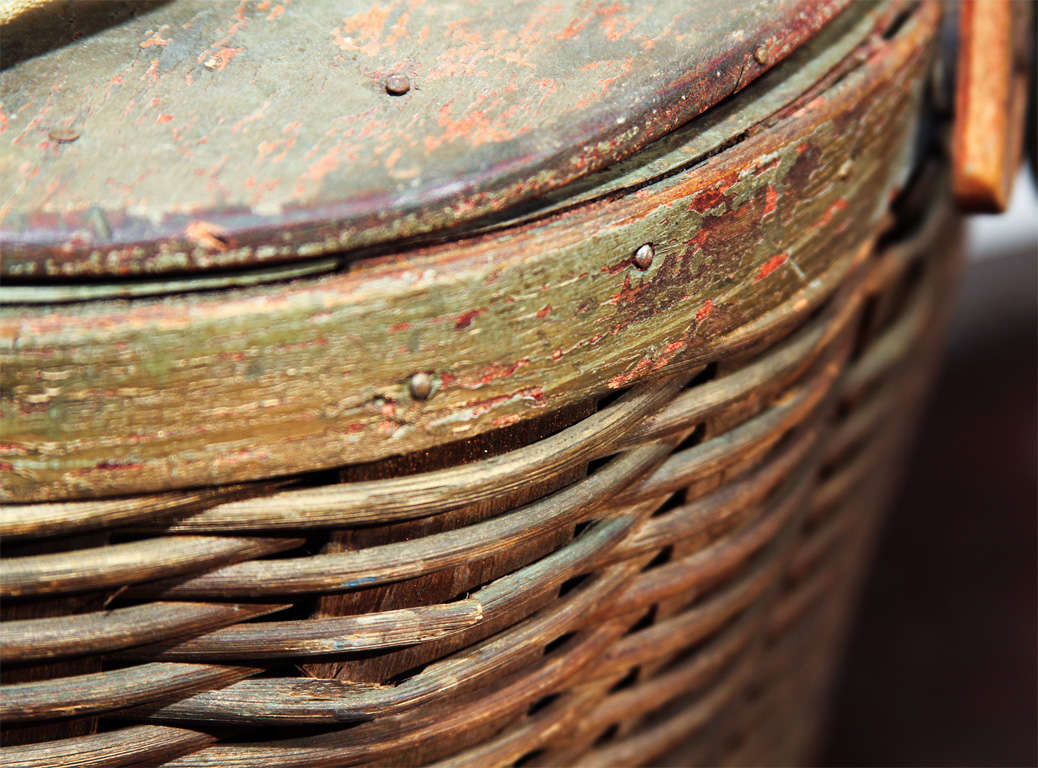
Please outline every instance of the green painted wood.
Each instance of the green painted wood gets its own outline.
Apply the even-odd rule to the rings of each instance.
[[[96,496],[244,480],[379,458],[469,436],[697,362],[745,342],[747,326],[765,331],[774,311],[807,313],[863,254],[906,170],[920,88],[938,8],[923,5],[892,40],[872,36],[815,88],[712,156],[617,197],[593,201],[500,231],[355,263],[347,273],[209,294],[0,311],[1,496],[8,499],[35,500]],[[414,399],[408,380],[417,371],[431,376],[429,398]],[[651,242],[654,258],[640,267],[633,256]]]
[[[604,3],[565,2],[372,4],[363,0],[299,0],[276,4],[254,0],[176,0],[162,3],[70,3],[6,27],[0,120],[0,184],[10,195],[0,213],[0,275],[38,281],[56,276],[175,272],[308,257],[450,228],[534,198],[633,153],[748,84],[824,27],[850,0],[731,0],[723,4],[669,1],[629,7]],[[388,94],[387,79],[394,75],[407,77],[407,93]]]

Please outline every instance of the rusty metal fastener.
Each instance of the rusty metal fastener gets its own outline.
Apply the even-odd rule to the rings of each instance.
[[[58,127],[50,130],[48,134],[50,139],[59,143],[71,143],[78,139],[80,135],[79,131],[70,127]]]
[[[645,270],[651,266],[654,258],[654,249],[652,243],[645,243],[636,250],[633,257],[633,262],[638,269]]]
[[[409,389],[412,397],[417,400],[424,400],[428,398],[432,392],[433,382],[429,374],[425,372],[417,372],[411,376],[409,383]]]
[[[402,95],[408,92],[411,87],[411,83],[407,75],[400,73],[396,73],[387,77],[385,81],[385,90],[391,95]]]
[[[768,49],[763,45],[758,45],[754,51],[754,58],[761,66],[768,64],[770,57]]]

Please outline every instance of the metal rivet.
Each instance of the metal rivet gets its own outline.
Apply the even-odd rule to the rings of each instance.
[[[640,246],[634,253],[633,260],[635,266],[641,270],[647,270],[651,265],[654,258],[654,249],[652,243],[647,243]]]
[[[391,95],[399,96],[407,93],[411,87],[411,83],[407,75],[400,73],[395,73],[386,78],[385,83],[385,90]]]
[[[424,400],[428,398],[432,391],[433,381],[430,375],[424,372],[419,372],[412,375],[409,382],[409,389],[412,397],[417,400]]]
[[[80,132],[74,128],[68,127],[61,127],[59,128],[51,129],[48,134],[49,138],[54,141],[60,143],[72,143],[80,137]]]
[[[758,45],[753,54],[756,61],[762,66],[768,64],[770,57],[768,49],[763,45]]]

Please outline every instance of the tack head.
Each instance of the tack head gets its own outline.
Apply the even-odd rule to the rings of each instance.
[[[651,265],[654,258],[654,246],[650,243],[645,243],[636,250],[633,257],[633,261],[636,267],[641,270],[647,270]]]
[[[768,50],[764,45],[758,45],[754,51],[754,59],[762,66],[768,64],[770,57]]]
[[[60,127],[49,130],[48,135],[51,140],[60,143],[71,143],[78,139],[80,135],[79,131],[70,127]]]
[[[409,383],[409,389],[412,397],[417,400],[424,400],[428,398],[432,391],[433,381],[429,374],[425,372],[417,372],[411,376]]]
[[[399,96],[407,93],[411,87],[411,83],[407,75],[400,73],[396,73],[387,77],[385,81],[385,90],[391,95]]]

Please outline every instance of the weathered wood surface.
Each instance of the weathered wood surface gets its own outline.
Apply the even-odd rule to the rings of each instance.
[[[359,263],[350,272],[277,286],[161,300],[90,302],[46,309],[9,308],[0,313],[4,445],[0,454],[0,492],[10,500],[61,499],[249,479],[408,452],[484,431],[722,354],[756,317],[830,291],[883,214],[878,204],[902,182],[922,69],[937,8],[924,3],[910,34],[888,41],[871,37],[847,69],[721,153],[616,199],[592,203],[502,232]],[[412,398],[407,383],[415,371],[430,371],[434,387],[427,401]],[[654,260],[644,272],[632,263],[632,253],[646,241],[654,244]]]
[[[122,669],[42,681],[0,686],[0,715],[6,724],[23,720],[57,718],[113,710],[213,686],[220,687],[260,671],[256,669],[210,665],[155,662]]]
[[[155,602],[109,610],[34,619],[6,620],[0,624],[0,661],[7,662],[53,658],[63,656],[114,652],[126,647],[140,645],[151,640],[195,635],[277,611],[286,605]]]
[[[1008,206],[1013,183],[1020,165],[1029,92],[1028,63],[1034,44],[1031,16],[1034,12],[1033,4],[999,0],[963,0],[958,6],[959,34],[955,89],[955,118],[952,136],[952,186],[957,202],[966,211],[988,213],[1005,211]]]
[[[105,29],[102,24],[125,4],[74,4],[5,29],[3,131],[7,137],[0,178],[12,194],[2,221],[0,275],[24,277],[170,272],[312,256],[447,228],[513,206],[629,155],[751,82],[802,44],[849,4],[846,0],[739,0],[722,6],[670,1],[637,7],[576,3],[428,3],[371,7],[369,3],[320,0],[292,3],[179,0],[138,6],[135,16]],[[388,95],[386,81],[392,73],[408,77],[410,89],[401,96]],[[68,46],[69,30],[91,28],[94,33]]]
[[[43,765],[52,768],[104,768],[148,764],[159,764],[182,753],[194,751],[215,741],[214,737],[202,733],[165,726],[140,725],[82,737],[57,740],[46,743],[4,748],[0,753],[7,768],[38,768]]]
[[[766,495],[766,507],[689,559],[648,569],[632,580],[630,573],[614,572],[618,599],[607,599],[584,586],[553,609],[516,629],[403,682],[401,691],[381,693],[382,689],[306,680],[259,680],[181,700],[160,710],[139,710],[140,716],[186,718],[188,722],[243,717],[245,701],[253,719],[350,717],[371,715],[353,708],[367,697],[388,697],[375,721],[343,731],[271,744],[226,744],[192,752],[174,765],[234,765],[246,760],[259,765],[324,765],[360,762],[411,764],[413,755],[446,756],[470,743],[481,754],[496,746],[512,757],[542,744],[554,755],[577,735],[590,743],[621,713],[628,718],[674,702],[669,716],[618,741],[601,741],[585,758],[613,765],[620,757],[660,753],[725,712],[752,678],[778,674],[814,648],[797,629],[798,645],[787,642],[760,667],[746,645],[752,633],[751,612],[784,574],[797,579],[797,590],[767,612],[780,639],[818,604],[829,605],[847,591],[839,574],[846,570],[846,558],[825,556],[842,538],[835,534],[854,520],[871,519],[867,497],[853,495],[858,484],[874,476],[877,460],[890,456],[884,444],[898,433],[887,429],[878,443],[855,437],[854,410],[831,444],[837,447],[862,441],[872,447],[823,484],[810,506],[813,515],[853,514],[853,518],[830,517],[841,525],[815,524],[793,558],[777,557],[776,540],[791,509],[805,507],[798,495],[814,487],[804,481],[812,475],[798,457],[800,441],[821,435],[800,407],[793,410],[800,414],[784,424],[791,439],[777,445],[759,471],[750,471],[743,486],[752,489],[761,477],[782,487]],[[569,611],[578,627],[614,614],[633,616],[677,590],[713,589],[693,608],[621,638],[624,625],[601,627],[597,643],[571,642],[546,665],[535,664],[494,693],[481,692],[467,704],[463,691],[505,668],[520,645],[545,643],[572,625],[557,619],[557,610]],[[626,670],[702,641],[709,641],[694,655],[637,686],[607,696],[597,708],[577,696],[563,700],[567,707],[582,706],[534,729],[526,720],[481,747],[475,745],[494,726],[576,675],[619,676]],[[841,392],[854,399],[910,354],[929,325],[919,320],[920,306],[939,305],[939,282],[912,292],[900,318],[874,339],[851,373],[838,379]],[[818,380],[834,383],[833,352],[847,353],[847,335],[833,331],[819,356],[810,345],[811,370],[793,373],[789,391],[815,392]],[[883,287],[874,277],[877,273],[897,279],[907,275],[910,247],[897,247],[854,279],[858,289]],[[680,539],[683,520],[697,507],[695,502],[641,522],[674,527],[669,541]],[[456,708],[429,707],[443,686],[433,682],[442,677],[460,692]],[[817,340],[810,324],[779,351],[804,347],[803,339]],[[871,391],[863,405],[890,392],[905,392],[891,379],[891,384]],[[279,685],[293,687],[291,698],[263,695]],[[724,500],[738,484],[711,492],[702,498]],[[520,581],[495,587],[502,597],[515,594]],[[832,319],[844,316],[835,303],[818,317]],[[764,356],[784,363],[779,371],[790,370],[789,353]],[[777,398],[778,412],[798,400],[795,395]],[[621,562],[637,562],[637,553],[650,544],[644,541]],[[407,707],[408,719],[388,713],[399,704]],[[925,239],[941,226],[937,220],[921,231]],[[116,756],[129,748],[124,740],[112,746]],[[551,725],[559,721],[573,724],[568,732]],[[780,699],[769,697],[768,706],[779,706]],[[714,465],[704,465],[703,473],[715,472]],[[790,463],[803,471],[789,473]],[[754,559],[759,550],[769,555]]]
[[[63,552],[0,559],[0,595],[6,598],[119,587],[134,583],[195,571],[222,563],[246,560],[300,546],[304,539],[283,539],[187,536],[157,538],[76,550],[74,558]]]
[[[529,411],[517,423],[397,456],[282,480],[116,498],[8,505],[10,585],[25,596],[4,599],[2,709],[36,732],[20,731],[0,755],[4,765],[411,766],[429,764],[476,766],[666,763],[665,751],[687,739],[698,763],[804,761],[859,574],[936,346],[932,335],[945,309],[955,230],[941,211],[920,226],[912,201],[944,185],[923,171],[896,201],[900,159],[880,168],[857,157],[833,175],[816,165],[799,180],[803,206],[820,205],[863,163],[873,170],[855,210],[874,224],[867,230],[838,209],[811,230],[768,233],[816,246],[816,230],[840,221],[809,282],[800,282],[788,260],[760,277],[785,298],[772,305],[748,305],[689,359],[635,370],[630,391],[598,402],[614,375],[607,362],[588,373],[592,397]],[[796,101],[700,166],[734,157],[754,136],[806,130],[798,156],[811,155],[813,138],[838,134],[805,118],[830,107],[845,140],[854,128],[869,136],[854,147],[876,148],[884,136],[902,150],[911,137],[912,86],[893,77],[921,78],[938,6],[881,4],[826,30],[832,44],[872,17],[889,20]],[[889,101],[889,124],[863,116],[845,88]],[[695,170],[682,168],[599,205],[609,207]],[[709,252],[718,269],[742,240],[738,231]],[[78,553],[90,558],[81,574],[61,564]],[[149,601],[198,594],[208,602]],[[259,603],[218,602],[279,593]],[[184,725],[128,727],[143,719]],[[800,226],[791,196],[785,222]],[[514,231],[546,224],[535,216]]]

